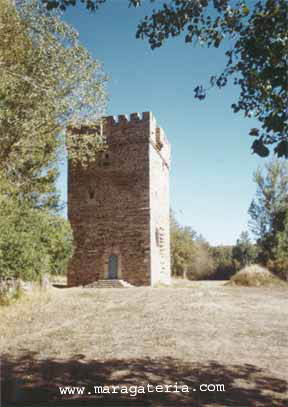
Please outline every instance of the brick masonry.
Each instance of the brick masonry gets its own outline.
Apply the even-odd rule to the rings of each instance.
[[[68,268],[68,286],[85,285],[99,280],[111,278],[111,255],[116,259],[116,277],[137,286],[152,286],[160,282],[170,284],[170,237],[169,214],[169,184],[170,146],[163,132],[150,112],[144,112],[141,117],[138,113],[132,113],[129,120],[125,115],[105,118],[103,130],[107,140],[108,150],[99,154],[99,159],[86,169],[68,166],[68,216],[73,229],[76,249]]]

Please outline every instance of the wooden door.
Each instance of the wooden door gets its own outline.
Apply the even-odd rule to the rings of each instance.
[[[108,278],[111,279],[117,279],[118,275],[118,259],[117,255],[110,255],[109,259],[108,272]]]

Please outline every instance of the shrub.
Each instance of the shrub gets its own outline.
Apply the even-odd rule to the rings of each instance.
[[[23,287],[21,285],[20,280],[16,280],[8,282],[9,281],[2,280],[4,281],[0,281],[0,305],[8,305],[22,297],[24,293]]]
[[[251,287],[271,286],[276,285],[282,285],[286,284],[280,279],[274,275],[268,270],[258,265],[252,265],[244,268],[236,273],[230,280],[230,284],[235,285]]]
[[[272,272],[277,276],[282,279],[286,281],[288,281],[288,259],[287,257],[285,258],[279,258],[276,260],[269,260],[267,265],[268,269]]]
[[[231,246],[223,246],[219,246],[211,247],[211,254],[213,259],[214,267],[213,273],[210,275],[209,279],[216,280],[227,280],[241,267],[238,267],[237,261],[233,259],[232,255],[233,247]]]
[[[196,241],[194,245],[194,251],[193,262],[189,266],[187,270],[187,278],[190,280],[201,280],[206,279],[213,273],[214,267],[212,256],[210,255],[209,248],[208,244],[204,244],[206,243],[201,241],[200,242]]]
[[[41,279],[43,275],[64,271],[69,257],[72,252],[72,233],[69,225],[67,221],[59,216],[51,214],[48,210],[31,207],[28,202],[18,200],[8,196],[0,197],[0,277],[5,279],[10,278],[20,278],[23,280],[37,280]]]

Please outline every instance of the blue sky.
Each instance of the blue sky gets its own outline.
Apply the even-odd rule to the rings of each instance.
[[[69,9],[64,15],[64,19],[76,28],[82,42],[96,59],[102,62],[104,70],[110,78],[108,86],[109,98],[107,115],[128,114],[134,112],[152,111],[171,144],[172,158],[170,185],[171,206],[181,224],[188,225],[204,236],[212,245],[223,244],[234,244],[240,233],[247,228],[248,217],[247,210],[256,189],[253,179],[253,173],[259,165],[263,165],[265,160],[251,154],[250,146],[252,141],[248,134],[250,128],[256,125],[255,121],[233,113],[230,107],[233,102],[237,100],[238,88],[232,85],[220,90],[212,89],[205,100],[201,102],[193,98],[193,89],[200,83],[208,84],[209,75],[221,71],[225,64],[224,51],[197,47],[185,44],[183,37],[170,40],[162,48],[151,51],[147,41],[137,40],[135,36],[138,21],[152,10],[148,4],[136,9],[127,7],[128,0],[108,0],[108,4],[94,14],[88,13],[82,5]],[[59,183],[63,200],[67,200],[66,194],[67,172],[66,165],[62,165]]]

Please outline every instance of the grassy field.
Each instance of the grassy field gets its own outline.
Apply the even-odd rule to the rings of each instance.
[[[2,369],[2,399],[11,400],[2,406],[25,405],[81,406],[84,401],[86,406],[117,405],[212,407],[287,407],[287,394],[288,360],[287,341],[288,325],[287,288],[253,288],[225,286],[221,283],[197,282],[187,284],[177,280],[173,288],[85,289],[81,288],[63,289],[52,288],[34,295],[29,299],[0,310]],[[96,385],[155,385],[175,384],[188,386],[190,392],[150,392],[132,397],[128,394],[112,394],[72,396],[60,396],[58,386],[83,386],[91,390]],[[210,384],[225,384],[225,392],[201,392],[199,385]]]

